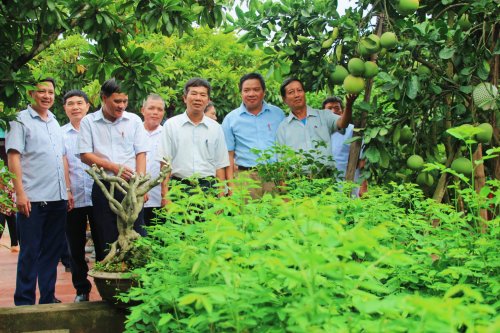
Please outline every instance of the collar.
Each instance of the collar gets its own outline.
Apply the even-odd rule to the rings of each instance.
[[[32,108],[31,105],[28,105],[27,109],[29,113],[32,118],[36,118],[37,117],[41,119],[41,118],[37,111]],[[54,119],[54,117],[53,113],[49,110],[46,112],[48,113],[48,117],[47,121]]]
[[[71,132],[73,131],[77,133],[80,131],[76,129],[70,121],[68,124],[67,122],[67,124],[63,126],[63,129],[65,133]]]
[[[156,128],[156,129],[150,132],[149,131],[145,129],[146,133],[150,136],[152,136],[156,134],[157,134],[162,131],[163,127],[161,124]]]
[[[93,113],[94,117],[94,122],[101,121],[112,124],[115,123],[117,123],[123,120],[128,120],[129,118],[129,113],[126,111],[124,111],[122,117],[119,118],[112,122],[105,118],[103,114],[102,108],[99,109],[99,110]]]
[[[317,110],[314,109],[307,105],[306,112],[306,118],[313,117],[318,117],[318,114]],[[289,123],[293,120],[301,121],[291,112],[290,112],[286,119],[287,122]]]
[[[261,111],[255,116],[258,116],[264,113],[265,112],[269,112],[270,110],[269,106],[264,100],[263,102]],[[246,113],[250,115],[254,115],[253,114],[249,112],[244,104],[245,103],[241,103],[239,110],[239,115]]]
[[[207,120],[207,119],[211,119],[203,115],[203,117],[199,124],[194,124],[189,118],[187,114],[187,111],[186,111],[180,115],[181,125],[182,126],[188,123],[194,126],[197,126],[202,124],[206,127],[208,127]]]

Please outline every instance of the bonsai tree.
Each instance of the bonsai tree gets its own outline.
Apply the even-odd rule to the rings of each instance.
[[[150,174],[136,174],[130,178],[128,182],[121,177],[124,168],[120,169],[117,175],[108,175],[103,168],[99,168],[94,164],[87,172],[101,189],[108,200],[111,209],[117,216],[118,239],[111,244],[109,254],[100,262],[102,266],[110,267],[115,267],[118,265],[123,268],[127,269],[127,263],[132,262],[138,262],[144,254],[141,255],[141,251],[134,251],[134,241],[140,238],[140,234],[133,229],[134,223],[143,207],[145,195],[154,187],[162,182],[171,171],[171,167],[169,162],[165,160],[165,163],[161,169],[159,176],[152,180]],[[115,191],[120,191],[125,195],[122,201],[120,202],[114,198]],[[104,184],[103,180],[110,183],[109,191]]]

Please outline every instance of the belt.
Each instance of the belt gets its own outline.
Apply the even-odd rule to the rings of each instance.
[[[243,171],[253,170],[256,168],[254,167],[248,167],[242,166],[238,166],[238,170]]]

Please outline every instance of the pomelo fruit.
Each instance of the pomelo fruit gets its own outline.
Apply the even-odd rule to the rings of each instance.
[[[419,7],[419,0],[400,0],[397,6],[396,7],[397,11],[402,15],[408,15],[414,13]]]
[[[416,181],[419,185],[423,186],[427,186],[429,187],[433,185],[434,181],[434,179],[431,174],[430,174],[426,172],[421,172],[423,173],[419,173],[416,179]]]
[[[397,36],[392,32],[386,32],[382,34],[380,38],[380,43],[381,47],[388,49],[392,49],[393,48],[397,45],[398,39],[397,41]]]
[[[348,69],[350,73],[351,74],[355,76],[362,76],[364,72],[365,69],[363,60],[359,58],[353,58],[349,60],[348,65]]]
[[[357,49],[357,53],[362,57],[366,57],[370,56],[370,52],[365,48],[361,40],[358,44]]]
[[[366,61],[364,64],[365,69],[364,71],[364,75],[362,75],[366,78],[371,78],[377,75],[379,71],[379,67],[378,66],[375,62],[371,61]]]
[[[360,44],[361,45],[366,49],[369,54],[374,54],[380,51],[381,47],[380,43],[380,39],[377,35],[373,34],[370,34],[370,35],[361,39]]]
[[[470,160],[464,157],[461,157],[454,160],[451,165],[451,169],[452,169],[458,173],[461,173],[465,175],[471,175],[473,166]]]
[[[332,74],[331,75],[331,80],[332,80],[334,84],[342,84],[344,80],[347,76],[349,74],[347,70],[344,66],[340,65],[336,65],[336,66]]]
[[[347,93],[352,94],[357,94],[361,93],[364,89],[365,85],[365,80],[361,77],[357,77],[349,74],[344,80],[343,85],[343,86]]]
[[[424,162],[423,158],[419,155],[413,155],[409,157],[407,161],[407,165],[410,169],[414,170],[418,170],[422,168],[424,164]]]
[[[491,141],[493,133],[493,128],[491,124],[489,123],[483,123],[481,124],[476,127],[480,129],[483,131],[475,135],[475,140],[481,143],[488,143]]]
[[[495,86],[488,82],[482,82],[475,87],[473,91],[473,99],[475,104],[480,108],[484,110],[495,110],[497,107],[496,99],[498,96],[498,90]]]
[[[468,14],[462,14],[458,20],[458,23],[459,27],[463,30],[469,30],[472,25],[469,20]]]
[[[406,126],[402,128],[400,132],[400,137],[399,142],[403,144],[405,144],[411,142],[413,135],[412,130],[408,127]]]
[[[424,65],[421,65],[417,67],[417,74],[421,76],[426,76],[431,75],[431,71],[428,67]]]

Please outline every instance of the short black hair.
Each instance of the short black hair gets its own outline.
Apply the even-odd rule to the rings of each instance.
[[[115,78],[108,79],[110,80],[105,81],[101,87],[100,94],[101,98],[104,96],[108,97],[112,95],[114,93],[124,93],[121,88],[121,83],[117,82]]]
[[[77,97],[81,97],[86,101],[84,102],[89,103],[89,100],[87,94],[84,92],[83,91],[74,89],[67,92],[63,97],[63,105],[66,104],[67,99],[77,96]]]
[[[55,79],[51,77],[46,77],[41,79],[36,82],[35,86],[40,83],[47,82],[51,82],[53,84],[54,90],[56,87]]]
[[[284,80],[280,87],[280,91],[282,98],[285,98],[286,96],[286,86],[293,82],[299,82],[303,90],[304,88],[303,84],[298,78],[294,77],[289,77]]]
[[[204,110],[204,113],[206,113],[210,107],[214,107],[215,109],[215,106],[213,102],[211,100],[206,106]]]
[[[322,103],[322,109],[325,109],[326,104],[331,103],[339,103],[342,109],[343,109],[343,101],[340,97],[336,96],[328,96]]]
[[[253,79],[257,79],[260,83],[263,90],[264,91],[266,91],[266,85],[264,79],[261,74],[254,72],[243,75],[240,79],[239,84],[239,90],[241,93],[242,89],[243,83],[248,80]]]
[[[187,96],[190,87],[207,87],[208,97],[210,97],[211,91],[211,86],[209,82],[205,79],[201,78],[191,78],[185,85],[183,91],[184,96]]]

